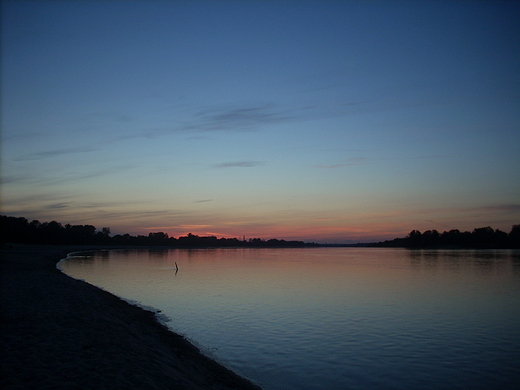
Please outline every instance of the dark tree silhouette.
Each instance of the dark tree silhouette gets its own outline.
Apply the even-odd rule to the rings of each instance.
[[[94,225],[75,225],[67,224],[63,225],[55,221],[41,223],[36,220],[30,222],[26,219],[21,217],[0,216],[1,236],[1,243],[44,244],[114,245],[123,246],[157,246],[180,247],[266,247],[270,246],[283,247],[293,247],[316,246],[316,244],[305,243],[301,241],[287,241],[274,239],[266,241],[259,239],[254,239],[246,241],[235,238],[219,238],[212,236],[200,237],[191,233],[176,239],[163,232],[152,232],[147,235],[130,236],[129,234],[110,236],[110,227],[103,227],[99,232]]]
[[[46,244],[116,245],[121,246],[156,246],[205,248],[210,247],[303,247],[320,246],[319,244],[275,239],[264,240],[259,238],[245,239],[240,240],[236,238],[218,238],[214,236],[206,236],[202,237],[189,233],[178,238],[170,237],[165,232],[152,232],[147,235],[130,236],[129,234],[110,236],[110,227],[103,227],[99,232],[94,225],[63,225],[55,221],[41,223],[37,220],[29,221],[22,217],[0,216],[1,243]],[[412,230],[406,237],[378,243],[364,244],[356,244],[355,246],[397,247],[420,248],[520,248],[520,224],[513,226],[510,234],[488,227],[477,228],[470,232],[462,232],[456,229],[440,233],[436,230],[428,230],[422,233],[417,230]]]
[[[514,225],[509,235],[503,231],[495,230],[488,226],[474,229],[473,232],[461,232],[456,229],[441,233],[435,230],[428,230],[423,233],[417,230],[413,230],[404,238],[398,238],[376,244],[376,246],[389,247],[428,248],[487,248],[492,249],[515,248],[520,248],[520,225]]]
[[[520,248],[520,224],[513,226],[508,238],[509,238],[509,242],[511,247],[514,248]]]

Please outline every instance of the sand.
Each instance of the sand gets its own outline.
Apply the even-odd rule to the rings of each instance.
[[[88,248],[56,246],[16,246],[0,250],[1,278],[0,388],[5,389],[128,389],[136,390],[153,389],[261,389],[255,385],[200,353],[198,349],[182,337],[168,330],[155,319],[154,313],[129,304],[113,295],[87,283],[70,278],[56,269],[55,264],[69,252]]]

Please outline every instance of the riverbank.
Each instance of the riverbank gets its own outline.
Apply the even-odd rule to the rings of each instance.
[[[129,304],[115,296],[87,283],[70,278],[56,269],[56,263],[72,251],[92,249],[78,246],[17,246],[0,249],[1,282],[0,385],[3,389],[203,389],[227,390],[236,389],[260,389],[253,384],[200,353],[198,349],[180,336],[168,330],[156,321],[154,313]]]

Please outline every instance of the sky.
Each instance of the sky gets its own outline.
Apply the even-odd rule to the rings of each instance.
[[[272,238],[337,243],[377,241],[405,236],[412,230],[468,230],[488,226],[508,232],[520,217],[520,2],[480,1],[108,1],[1,1],[1,214],[39,220],[110,227],[112,234],[146,234],[161,231],[175,237],[189,233],[221,237]]]

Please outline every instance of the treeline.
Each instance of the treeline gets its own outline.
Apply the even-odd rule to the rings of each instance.
[[[30,222],[25,218],[0,215],[0,223],[1,243],[36,244],[71,245],[138,246],[199,247],[313,247],[322,245],[311,243],[306,243],[302,241],[290,241],[275,239],[264,240],[259,238],[245,239],[240,240],[236,238],[218,238],[214,236],[198,236],[190,233],[186,236],[175,238],[163,232],[155,232],[144,235],[133,236],[129,234],[111,236],[109,227],[103,227],[100,231],[94,225],[78,225],[62,224],[55,221],[40,223],[37,219]],[[377,243],[342,245],[338,246],[400,247],[411,248],[488,248],[493,249],[520,248],[520,224],[513,226],[509,233],[488,227],[476,228],[472,232],[466,231],[462,232],[456,229],[440,233],[436,230],[427,230],[422,233],[417,230],[413,230],[405,237]]]
[[[40,223],[37,219],[30,222],[25,218],[6,216],[0,216],[1,238],[1,243],[36,244],[69,245],[156,246],[181,247],[297,247],[318,246],[316,244],[299,241],[290,241],[275,239],[265,240],[258,238],[240,240],[236,238],[218,238],[214,236],[199,236],[191,234],[177,238],[169,237],[167,233],[161,232],[150,233],[146,236],[142,235],[134,236],[127,234],[110,236],[110,227],[105,227],[98,231],[94,225],[78,225],[62,224],[55,221]]]
[[[462,232],[456,229],[440,233],[436,230],[428,230],[422,233],[416,229],[412,231],[405,237],[379,243],[373,246],[392,247],[421,248],[478,248],[495,249],[520,248],[520,225],[513,225],[512,229],[509,234],[500,230],[489,227],[476,228],[472,232],[466,231]]]

